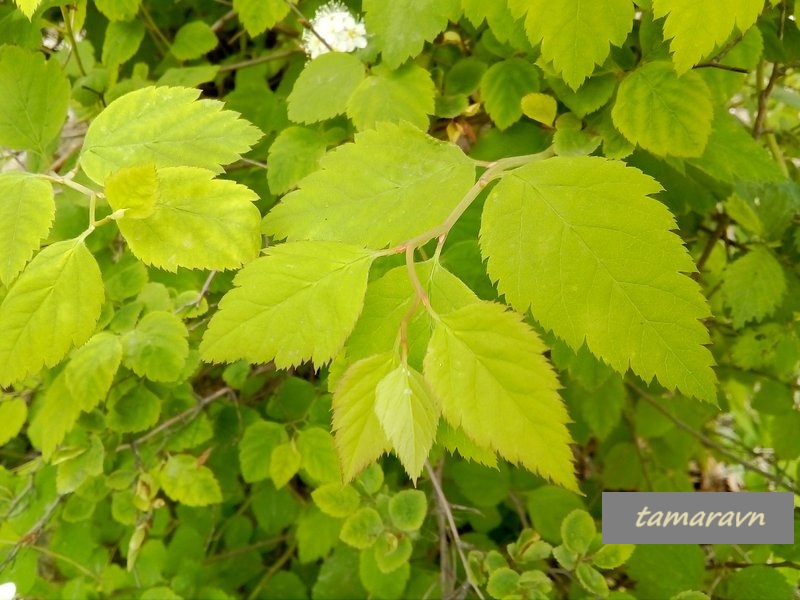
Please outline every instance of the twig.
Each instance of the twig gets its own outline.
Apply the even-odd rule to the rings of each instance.
[[[236,18],[237,14],[236,10],[231,10],[221,17],[214,23],[211,26],[211,30],[214,34],[218,34],[227,23]]]
[[[221,65],[217,71],[220,73],[230,72],[254,66],[268,62],[285,58],[295,54],[303,53],[303,51],[299,49],[288,49],[266,54],[246,60],[235,63]]]
[[[750,72],[747,68],[731,66],[715,62],[704,62],[698,64],[693,67],[694,69],[707,68],[712,68],[744,74],[748,74]]]
[[[702,270],[709,259],[717,243],[723,236],[730,222],[728,215],[724,213],[721,213],[718,218],[717,226],[709,238],[701,256],[696,264],[697,268],[697,272],[692,275],[697,280],[701,275]]]
[[[299,19],[301,24],[310,31],[311,31],[314,36],[318,38],[321,43],[326,47],[329,52],[334,52],[334,50],[325,38],[320,35],[315,29],[312,24],[291,0],[284,0],[291,10]]]
[[[437,526],[439,537],[440,569],[440,580],[441,594],[442,598],[449,598],[454,591],[455,575],[451,562],[447,538],[447,523],[444,511],[438,510],[436,513]],[[437,477],[441,477],[441,471],[444,461],[441,461],[437,467]]]
[[[270,546],[285,540],[287,535],[283,535],[277,537],[253,543],[248,545],[235,548],[229,551],[213,555],[204,560],[204,564],[208,564],[225,560],[231,558]]]
[[[294,539],[289,545],[284,553],[271,566],[254,588],[248,597],[248,600],[255,600],[263,588],[267,585],[270,580],[293,556],[297,548],[297,543]]]
[[[0,572],[3,572],[6,567],[14,561],[22,547],[31,547],[41,534],[60,504],[64,496],[60,495],[48,505],[43,514],[29,530],[14,543],[12,549],[0,565]]]
[[[119,451],[130,449],[156,436],[180,422],[187,419],[191,419],[198,414],[208,405],[217,399],[228,394],[233,394],[233,391],[227,386],[216,391],[210,395],[200,399],[197,404],[193,407],[184,411],[165,421],[155,428],[130,443],[122,444],[115,449]]]
[[[444,514],[449,526],[451,538],[464,567],[467,579],[478,597],[483,600],[484,596],[478,587],[473,582],[470,576],[470,568],[462,547],[462,542],[448,501],[444,493],[437,475],[428,461],[425,461],[425,469],[433,486],[439,510]]]
[[[782,70],[777,63],[774,63],[770,76],[764,89],[759,92],[758,97],[758,107],[756,117],[753,125],[752,134],[755,139],[760,137],[764,130],[767,113],[768,101],[776,83],[782,75]]]
[[[213,280],[217,273],[217,270],[211,270],[196,298],[178,307],[174,311],[175,314],[179,313],[189,307],[195,307],[199,306],[208,291]]]
[[[65,7],[61,7],[61,13],[64,20],[67,36],[70,44],[71,52],[75,57],[76,63],[81,74],[84,78],[87,74],[80,56],[70,17]]]
[[[85,575],[89,577],[98,583],[102,583],[102,578],[74,559],[70,557],[41,546],[35,545],[26,545],[26,548],[34,551],[49,557],[66,563],[72,566]],[[2,540],[0,540],[0,544],[5,545],[12,545],[13,543]],[[0,568],[0,572],[2,572],[2,568]]]

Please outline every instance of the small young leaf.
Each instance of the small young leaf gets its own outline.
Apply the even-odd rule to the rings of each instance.
[[[341,540],[347,544],[359,549],[363,549],[371,547],[377,540],[383,531],[384,527],[380,514],[374,509],[370,507],[363,507],[348,517],[344,523],[340,535]]]
[[[2,428],[0,428],[0,447],[18,435],[24,424],[27,419],[28,411],[26,401],[22,398],[4,398],[0,397],[0,423],[2,423]]]
[[[279,489],[288,483],[300,469],[302,457],[298,450],[292,442],[288,442],[279,445],[274,448],[270,457],[270,476],[276,488]]]
[[[161,311],[153,311],[144,316],[133,331],[126,333],[122,340],[125,355],[124,359],[125,365],[132,369],[136,374],[152,381],[169,382],[179,379],[189,353],[188,332],[184,323],[172,313]]]
[[[750,251],[738,258],[726,268],[721,289],[725,305],[731,310],[734,328],[740,328],[750,321],[760,321],[775,311],[786,292],[787,286],[783,268],[770,250],[763,246],[754,246]]]
[[[591,593],[604,599],[609,593],[608,585],[604,577],[599,572],[585,562],[577,565],[575,572],[578,580],[582,587]]]
[[[248,483],[253,483],[268,478],[271,470],[271,456],[275,448],[288,441],[288,436],[283,426],[272,422],[258,420],[248,426],[239,444],[239,459],[243,480]]]
[[[0,305],[0,360],[0,386],[5,386],[39,370],[43,366],[52,366],[61,360],[73,345],[83,344],[90,336],[99,317],[104,295],[100,271],[96,261],[82,241],[76,239],[54,243],[40,252],[15,281]]]
[[[440,412],[440,408],[420,373],[406,365],[400,365],[381,380],[376,389],[375,413],[386,436],[411,479],[415,482],[421,473],[435,438]]]
[[[8,287],[27,263],[49,231],[55,216],[55,206],[52,187],[48,181],[22,172],[10,172],[0,174],[0,283]]]
[[[277,195],[282,194],[294,187],[304,177],[317,169],[320,159],[325,154],[326,142],[323,136],[317,131],[304,127],[288,127],[280,132],[270,147],[268,162],[267,179],[271,193]]]
[[[73,398],[79,399],[83,410],[88,411],[97,406],[107,395],[120,364],[122,357],[123,349],[119,337],[108,332],[101,332],[96,334],[85,344],[73,352],[69,362],[64,370],[67,385]]]
[[[424,492],[417,490],[403,490],[393,495],[389,502],[389,515],[393,525],[397,528],[403,531],[409,532],[419,530],[423,523],[427,512],[428,503]]]
[[[155,211],[160,194],[158,176],[154,163],[146,163],[129,167],[124,167],[113,173],[107,178],[105,188],[106,199],[113,210],[125,210],[124,216],[128,219],[140,219],[150,217]]]
[[[176,33],[172,44],[169,51],[179,60],[183,61],[190,60],[201,57],[212,50],[217,46],[218,42],[216,35],[209,25],[202,21],[193,21],[183,25]]]
[[[207,99],[197,100],[200,90],[178,87],[147,87],[126,94],[113,101],[90,125],[85,136],[80,161],[81,167],[92,180],[102,185],[110,174],[123,167],[152,162],[158,167],[189,166],[203,168],[219,174],[222,165],[235,161],[260,139],[261,135],[257,128],[240,118],[236,112],[224,110],[221,102]]]
[[[205,360],[218,362],[245,359],[253,363],[274,361],[281,368],[299,364],[310,359],[317,367],[328,361],[340,350],[353,327],[363,304],[369,269],[375,254],[355,246],[330,242],[294,242],[268,248],[266,256],[256,259],[239,272],[234,281],[236,287],[221,300],[219,310],[212,319],[199,349]]]
[[[43,0],[15,0],[15,2],[19,8],[22,13],[29,19],[31,19],[33,14],[39,6]]]
[[[99,11],[111,21],[131,21],[136,16],[140,4],[140,0],[94,0],[94,3]]]
[[[487,590],[490,596],[498,600],[502,600],[517,591],[517,586],[519,582],[519,573],[508,567],[500,567],[492,572],[488,579]]]
[[[320,427],[308,427],[297,434],[295,442],[302,458],[301,467],[306,475],[312,479],[315,483],[340,482],[342,478],[341,470],[337,455],[333,438],[329,431]]]
[[[168,459],[161,472],[159,480],[166,494],[172,499],[188,506],[205,506],[222,502],[222,494],[218,483],[212,471],[207,467],[198,464],[197,458],[189,455],[174,455]]]
[[[579,556],[575,553],[571,552],[564,544],[557,546],[553,549],[553,556],[562,567],[568,570],[574,570],[578,562]]]
[[[108,400],[107,424],[110,429],[122,433],[138,432],[148,429],[157,423],[161,412],[161,401],[159,397],[143,385],[135,385],[126,390],[119,386],[114,388]]]
[[[146,33],[146,29],[143,22],[136,20],[131,21],[112,21],[106,29],[103,45],[101,58],[103,65],[113,68],[123,64],[135,56]]]
[[[254,37],[273,27],[289,13],[290,7],[282,0],[233,0],[233,9],[238,13],[239,19],[250,36]]]
[[[339,52],[332,52],[318,57],[307,64],[297,79],[287,99],[289,120],[299,123],[313,123],[329,119],[346,111],[348,99],[363,80],[365,76],[365,66],[355,55]],[[276,1],[285,6],[282,0]]]
[[[88,479],[103,474],[103,463],[105,455],[105,451],[100,439],[92,434],[89,447],[77,456],[59,464],[57,469],[56,486],[59,494],[67,494],[73,492]]]
[[[522,97],[521,102],[521,108],[524,115],[548,126],[552,126],[557,114],[557,103],[554,97],[547,94],[535,93],[529,93]]]
[[[389,573],[396,570],[409,561],[413,549],[412,544],[408,536],[403,536],[399,538],[393,534],[388,532],[384,532],[373,547],[374,557],[376,564],[382,573]]]
[[[339,483],[334,482],[325,484],[314,490],[311,494],[315,504],[326,514],[334,517],[343,518],[347,517],[359,508],[360,501],[360,497],[357,491],[350,485],[343,485]]]
[[[526,95],[538,91],[540,86],[540,79],[538,70],[531,62],[518,58],[511,58],[494,64],[486,71],[481,80],[481,94],[487,111],[499,129],[505,129],[520,119],[523,113],[521,102]]]
[[[596,529],[594,521],[590,514],[583,510],[579,509],[573,511],[567,515],[561,525],[561,534],[563,542],[567,549],[576,554],[581,555],[585,554],[589,547],[596,533]]]
[[[635,549],[635,545],[631,544],[605,544],[592,557],[592,563],[597,567],[604,569],[611,569],[616,568],[625,563],[632,554]]]
[[[360,555],[359,568],[359,577],[362,583],[369,593],[369,597],[378,600],[404,600],[404,591],[411,574],[410,562],[402,562],[397,569],[385,573],[379,565],[373,548],[363,549]]]

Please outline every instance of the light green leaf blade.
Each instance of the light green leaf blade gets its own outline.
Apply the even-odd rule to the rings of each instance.
[[[420,490],[411,490],[407,489],[400,491],[393,495],[389,502],[388,509],[389,515],[393,525],[399,530],[409,532],[419,530],[422,526],[428,510],[428,502],[424,492]]]
[[[270,476],[276,488],[280,489],[290,481],[300,469],[302,457],[293,442],[286,442],[275,447],[271,453],[270,462]]]
[[[383,123],[376,128],[356,135],[354,143],[345,144],[326,154],[321,161],[321,168],[301,181],[298,190],[291,192],[264,219],[264,231],[279,238],[331,240],[377,248],[398,244],[423,233],[444,221],[453,208],[474,183],[474,165],[456,146],[436,140],[407,124],[398,125]]]
[[[133,385],[129,389],[121,391],[119,387],[113,389],[107,401],[107,408],[106,423],[109,429],[122,433],[138,432],[146,430],[154,426],[157,422],[161,413],[162,403],[160,398],[144,385]]]
[[[132,252],[145,263],[175,272],[179,267],[222,270],[236,268],[257,257],[261,244],[260,225],[260,213],[253,203],[258,197],[251,189],[228,180],[215,179],[213,171],[192,167],[167,167],[158,170],[155,201],[152,205],[152,214],[142,219],[153,196],[142,202],[136,198],[131,187],[121,206],[135,209],[130,218],[127,213],[117,223]],[[120,200],[115,194],[111,202]]]
[[[609,593],[608,586],[604,576],[591,566],[585,563],[577,564],[575,572],[578,581],[583,588],[598,597],[603,598],[607,597]]]
[[[67,494],[73,492],[88,479],[103,474],[103,463],[105,456],[105,450],[100,440],[96,435],[91,435],[89,447],[80,454],[58,465],[56,479],[56,488],[59,494]]]
[[[15,2],[22,13],[30,20],[33,14],[41,3],[43,0],[15,0]]]
[[[197,458],[189,455],[174,455],[168,459],[161,472],[159,479],[164,491],[170,498],[187,506],[205,506],[222,502],[222,494],[218,483],[213,473],[209,468],[199,464]]]
[[[435,110],[435,87],[428,71],[411,61],[395,70],[379,65],[372,69],[372,74],[360,83],[347,100],[346,111],[347,115],[353,122],[358,130],[363,130],[376,127],[378,123],[385,121],[398,123],[406,121],[420,129],[427,130],[429,122],[428,115],[433,114]]]
[[[81,167],[92,180],[101,185],[109,175],[123,167],[152,162],[158,167],[187,166],[199,167],[219,173],[222,165],[233,162],[250,149],[261,137],[259,130],[232,111],[224,110],[222,102],[206,99],[197,100],[200,90],[180,87],[147,87],[123,95],[110,104],[91,124],[86,134],[80,160]]]
[[[610,0],[600,3],[593,0],[565,0],[555,3],[545,0],[526,0],[527,7],[526,30],[532,44],[541,44],[542,59],[553,63],[554,68],[572,89],[577,89],[594,70],[595,65],[603,63],[610,51],[610,45],[620,46],[625,40],[632,26],[634,9],[633,4],[627,0]]]
[[[102,50],[101,58],[103,65],[113,68],[123,64],[135,56],[144,38],[146,30],[143,21],[133,20],[135,21],[111,21],[106,30]]]
[[[204,336],[200,349],[204,360],[219,362],[245,359],[253,363],[274,361],[279,368],[297,364],[310,359],[317,367],[330,360],[341,348],[354,326],[363,304],[369,269],[375,254],[359,247],[331,242],[295,242],[269,248],[266,256],[255,260],[238,273],[234,281],[236,287],[225,295]]]
[[[326,141],[320,132],[306,127],[298,127],[292,126],[284,129],[280,132],[270,147],[267,170],[267,179],[271,193],[277,195],[282,194],[293,188],[304,177],[317,169],[321,158],[326,152]]]
[[[735,29],[744,32],[752,26],[765,6],[762,2],[751,0],[729,0],[711,3],[707,5],[689,0],[653,0],[653,13],[656,18],[666,17],[664,25],[664,38],[669,40],[675,66],[678,73],[686,72],[725,41]]]
[[[355,55],[338,52],[331,52],[322,55],[307,64],[297,79],[287,99],[289,120],[299,123],[313,123],[329,119],[346,111],[348,100],[354,91],[365,78],[365,66]],[[281,0],[280,4],[285,5]]]
[[[96,261],[82,241],[68,240],[51,244],[37,255],[10,288],[0,307],[0,372],[0,385],[5,386],[38,371],[44,366],[52,366],[61,360],[73,346],[83,344],[90,336],[99,317],[104,295],[101,273]]]
[[[455,12],[456,16],[461,8],[458,0],[396,0],[392,2],[381,0],[363,0],[366,30],[376,37],[374,43],[380,48],[384,62],[392,68],[397,68],[407,59],[421,53],[425,41],[432,41],[447,26],[448,20]]]
[[[734,325],[737,329],[751,321],[760,321],[775,311],[786,292],[787,286],[786,278],[782,266],[770,250],[763,246],[756,246],[726,267],[721,290],[725,305],[730,309]]]
[[[96,334],[85,344],[73,352],[69,362],[64,370],[67,385],[73,398],[80,400],[81,408],[85,411],[91,410],[99,404],[106,397],[121,362],[123,349],[119,337],[109,332],[101,332]]]
[[[170,51],[178,60],[183,61],[195,59],[201,57],[212,50],[217,46],[218,42],[217,36],[208,24],[202,21],[193,21],[185,24],[176,32]]]
[[[362,507],[346,519],[340,533],[340,539],[347,544],[356,548],[363,549],[371,547],[377,540],[384,528],[381,516],[373,507]]]
[[[158,174],[153,162],[129,167],[124,167],[113,173],[107,178],[105,188],[106,200],[114,211],[123,210],[126,219],[140,219],[149,217],[153,214],[160,195]]]
[[[542,352],[546,349],[536,334],[519,316],[496,303],[481,302],[471,304],[442,317],[431,338],[424,365],[425,377],[436,396],[441,400],[443,417],[454,427],[459,427],[480,446],[492,448],[505,458],[570,489],[578,489],[573,472],[570,439],[566,426],[568,415],[556,391],[560,384]]]
[[[400,365],[382,379],[376,389],[375,413],[382,428],[409,476],[415,483],[421,473],[435,438],[441,410],[420,373],[406,365]]]
[[[314,503],[319,507],[321,511],[328,515],[339,518],[345,518],[357,510],[360,504],[360,498],[359,494],[353,486],[334,482],[325,484],[314,490],[311,494]]]
[[[333,427],[338,455],[341,463],[345,481],[351,481],[364,467],[375,461],[392,447],[388,441],[375,411],[376,397],[376,389],[379,383],[394,367],[393,354],[389,352],[360,360],[351,365],[339,382],[333,396]]]
[[[46,155],[48,145],[57,137],[66,118],[70,97],[69,81],[56,60],[46,60],[42,54],[28,51],[16,46],[3,46],[0,50],[0,88],[3,92],[0,96],[0,146],[34,151]]]
[[[130,21],[137,15],[140,3],[140,0],[94,0],[94,3],[100,12],[111,21]]]
[[[530,307],[535,318],[577,351],[585,339],[589,350],[621,373],[630,368],[647,382],[655,376],[663,386],[714,403],[716,395],[712,356],[706,347],[710,337],[699,319],[709,316],[709,310],[697,284],[683,273],[693,272],[696,266],[678,237],[670,231],[677,225],[664,205],[647,197],[661,190],[657,182],[624,164],[595,157],[555,158],[522,167],[507,175],[492,191],[485,205],[481,233],[481,249],[488,262],[488,271],[512,306],[523,313]]]
[[[188,331],[181,319],[167,311],[154,311],[146,314],[132,331],[125,334],[122,340],[125,365],[138,375],[152,381],[165,382],[175,381],[181,377],[184,365],[189,354]]]
[[[483,100],[487,111],[499,129],[505,129],[520,119],[523,113],[521,101],[527,94],[538,92],[540,88],[540,77],[537,69],[531,62],[518,58],[510,58],[496,63],[489,68],[482,77],[480,87]]]
[[[592,542],[596,533],[596,527],[593,519],[587,511],[580,509],[576,509],[567,515],[561,524],[561,534],[564,546],[572,552],[579,555],[585,554]]]
[[[288,436],[283,425],[274,422],[258,420],[248,426],[238,446],[240,467],[244,481],[248,483],[253,483],[270,477],[271,469],[271,456],[275,448],[288,441]]]
[[[437,434],[437,443],[440,444],[452,454],[458,453],[467,460],[474,461],[493,468],[497,468],[497,459],[494,451],[490,448],[480,446],[467,436],[462,429],[455,429],[445,421],[441,421],[439,427]]]
[[[233,9],[239,14],[239,19],[247,32],[252,38],[271,28],[287,15],[290,9],[288,4],[282,0],[233,0]]]
[[[314,484],[332,482],[341,482],[342,474],[336,451],[334,438],[327,428],[317,427],[307,427],[298,433],[294,441],[301,456],[301,468],[306,479],[310,478]]]
[[[28,436],[34,446],[40,449],[45,460],[49,460],[56,448],[63,440],[67,433],[72,430],[81,412],[81,402],[77,399],[73,398],[67,385],[63,370],[50,384],[38,409],[33,415],[27,431]]]
[[[26,401],[22,398],[4,398],[0,397],[0,423],[4,424],[0,430],[0,447],[2,446],[17,436],[25,423],[27,419],[28,411]]]
[[[711,132],[713,109],[708,88],[700,76],[693,72],[678,76],[669,62],[656,61],[640,67],[621,82],[612,112],[613,124],[631,142],[659,156],[698,157],[703,154]]]
[[[26,173],[9,172],[0,174],[0,283],[8,287],[24,267],[38,248],[42,239],[46,237],[55,217],[55,206],[52,187],[49,182]]]

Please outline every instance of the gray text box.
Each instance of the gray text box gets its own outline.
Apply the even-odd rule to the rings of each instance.
[[[653,492],[649,493],[631,492],[602,492],[602,535],[604,543],[666,544],[794,544],[794,505],[793,494],[789,492]]]

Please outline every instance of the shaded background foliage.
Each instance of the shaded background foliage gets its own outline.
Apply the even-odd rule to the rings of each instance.
[[[97,263],[103,282],[97,303],[73,303],[73,312],[100,316],[74,329],[92,342],[54,357],[47,314],[37,323],[35,364],[0,341],[0,424],[0,581],[13,581],[22,597],[45,598],[503,598],[729,599],[794,598],[800,566],[799,546],[600,546],[600,491],[798,490],[800,443],[797,255],[800,250],[797,184],[800,37],[791,0],[548,2],[539,0],[353,1],[344,4],[365,21],[370,43],[355,54],[331,54],[309,63],[299,41],[321,2],[254,1],[0,0],[0,145],[4,150],[0,181],[1,323],[12,323],[12,290],[42,255],[61,257],[77,276]],[[190,131],[204,119],[225,131],[218,148],[199,145],[169,176],[176,189],[206,179],[192,197],[228,195],[222,208],[253,225],[319,166],[324,156],[362,131],[398,135],[397,162],[417,127],[485,162],[553,149],[561,157],[601,156],[621,160],[656,179],[663,189],[654,196],[675,215],[712,313],[705,319],[717,368],[716,406],[689,397],[700,393],[619,374],[584,347],[573,348],[528,316],[547,344],[569,414],[579,495],[483,452],[443,426],[415,488],[393,454],[366,468],[345,486],[332,432],[329,380],[343,373],[302,363],[282,371],[272,363],[215,365],[201,362],[199,343],[238,266],[257,256],[261,236],[247,235],[227,257],[213,236],[175,260],[170,245],[136,243],[136,222],[113,216],[120,205],[132,210],[129,189],[155,181],[155,169],[112,174],[107,156],[72,176],[82,148],[136,135],[137,117],[111,103],[150,85],[191,87],[253,123],[262,134],[184,92],[152,96],[164,119],[146,124],[158,134],[176,123]],[[485,192],[451,228],[440,262],[484,300],[498,300],[478,239]],[[370,285],[403,261],[384,255],[371,268]],[[22,251],[7,243],[22,222],[27,245]],[[109,215],[85,240],[86,256],[69,244]],[[105,184],[95,207],[84,192]],[[68,305],[58,297],[45,300],[51,312]],[[421,247],[419,260],[437,252],[434,243]],[[149,215],[146,189],[136,210]],[[352,177],[367,175],[354,161]]]

